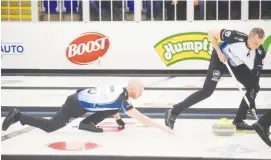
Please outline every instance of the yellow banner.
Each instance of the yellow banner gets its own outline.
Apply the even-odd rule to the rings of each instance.
[[[170,36],[165,38],[156,44],[154,47],[156,51],[166,66],[169,66],[180,61],[189,60],[210,60],[211,55],[213,48],[209,40],[208,39],[208,34],[203,32],[189,32],[185,33],[182,33]]]

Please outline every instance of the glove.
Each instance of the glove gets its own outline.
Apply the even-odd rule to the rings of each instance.
[[[121,119],[117,120],[116,119],[117,124],[118,124],[120,129],[124,129],[125,127],[125,122]]]

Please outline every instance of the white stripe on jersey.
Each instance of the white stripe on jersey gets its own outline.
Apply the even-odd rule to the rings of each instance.
[[[78,99],[79,101],[83,101],[88,103],[99,104],[110,104],[115,102],[123,91],[123,87],[117,86],[98,86],[91,89],[85,89],[79,92],[78,95]]]
[[[249,63],[248,59],[249,61],[254,60],[247,56],[247,53],[249,53],[249,49],[246,46],[245,42],[236,42],[238,43],[229,44],[225,47],[222,50],[222,51],[225,55],[226,57],[231,59],[235,64],[237,66],[238,66],[245,63]]]

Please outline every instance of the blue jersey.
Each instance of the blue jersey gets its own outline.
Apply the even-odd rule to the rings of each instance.
[[[121,113],[122,112],[125,112],[133,108],[133,105],[129,102],[128,97],[128,93],[126,89],[126,88],[115,86],[99,86],[97,87],[93,87],[85,89],[77,90],[78,99],[81,106],[90,111],[94,111],[111,110],[119,109]]]

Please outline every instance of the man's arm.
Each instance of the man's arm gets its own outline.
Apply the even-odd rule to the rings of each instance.
[[[116,113],[116,114],[112,116],[114,117],[116,121],[120,119],[121,119],[121,118],[119,114],[120,113]]]
[[[257,49],[255,51],[255,56],[254,63],[252,71],[252,74],[256,83],[259,83],[259,80],[261,72],[263,68],[264,63],[264,59],[266,55],[266,53],[262,45]]]
[[[226,59],[221,50],[219,47],[218,42],[221,38],[221,36],[222,30],[211,30],[208,32],[208,36],[210,41],[218,56],[221,62],[225,63]]]
[[[217,30],[210,30],[208,33],[209,39],[213,47],[216,51],[221,62],[225,63],[226,59],[221,50],[219,47],[218,43],[220,40],[225,41],[229,42],[227,43],[238,42],[242,42],[246,41],[247,35],[244,33],[234,30],[223,29],[219,29]]]
[[[208,36],[210,41],[211,42],[213,47],[218,53],[221,52],[220,47],[219,49],[218,41],[221,40],[221,34],[222,30],[211,30],[208,32]]]
[[[247,38],[247,34],[235,30],[221,29],[219,32],[219,39],[223,41],[227,41],[231,43],[232,42],[245,42]]]
[[[173,134],[173,131],[169,128],[165,126],[163,126],[155,122],[150,118],[139,112],[137,109],[133,108],[129,110],[125,113],[129,116],[136,119],[143,124],[148,126],[160,129],[170,134]]]
[[[155,122],[151,119],[138,111],[138,110],[133,107],[133,105],[126,100],[122,102],[122,108],[125,113],[132,118],[136,119],[143,124],[148,126],[160,129],[170,134],[173,134],[172,128],[171,130],[170,128],[166,126],[160,125],[159,124]]]

